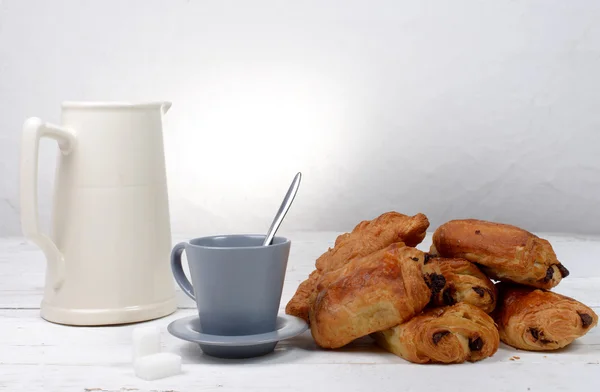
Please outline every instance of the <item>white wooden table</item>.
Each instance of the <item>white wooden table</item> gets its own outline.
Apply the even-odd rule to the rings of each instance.
[[[52,324],[41,319],[39,313],[45,270],[45,261],[40,250],[21,238],[0,238],[0,391],[297,391],[365,391],[370,388],[379,391],[533,391],[600,391],[600,326],[564,350],[552,353],[536,353],[519,351],[503,345],[493,357],[474,364],[446,365],[415,365],[373,346],[369,338],[362,339],[346,348],[334,351],[320,350],[314,343],[308,331],[299,337],[278,343],[274,353],[263,357],[244,360],[222,360],[204,356],[196,345],[174,338],[165,329],[170,321],[195,313],[194,303],[178,291],[180,309],[173,315],[147,323],[110,327],[71,327]],[[559,258],[572,273],[554,291],[571,296],[600,311],[600,237],[543,235],[552,243]],[[135,378],[131,364],[131,333],[134,326],[154,324],[162,330],[163,350],[182,355],[183,374],[153,382]],[[313,268],[315,259],[331,245],[338,233],[281,233],[292,238],[293,242],[281,306],[282,310],[298,285]],[[429,235],[419,248],[426,250],[431,242]]]

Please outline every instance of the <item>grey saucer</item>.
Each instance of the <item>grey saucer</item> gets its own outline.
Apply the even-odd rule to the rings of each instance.
[[[251,335],[234,336],[212,335],[199,332],[199,319],[198,315],[182,318],[174,321],[169,324],[167,328],[168,332],[174,336],[187,341],[197,343],[205,354],[216,357],[225,358],[249,358],[264,355],[272,352],[279,341],[294,337],[302,333],[308,329],[308,325],[303,319],[289,315],[284,314],[278,316],[276,322],[276,330],[266,333]]]

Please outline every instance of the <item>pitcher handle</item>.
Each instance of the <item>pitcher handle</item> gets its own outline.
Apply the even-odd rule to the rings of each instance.
[[[174,277],[177,283],[185,294],[187,294],[191,299],[195,300],[195,297],[193,287],[189,280],[186,276],[182,266],[181,258],[182,254],[185,249],[186,242],[183,242],[176,244],[171,253],[171,266]]]
[[[39,142],[42,136],[56,140],[62,154],[67,155],[72,152],[76,144],[76,139],[74,131],[66,128],[43,122],[37,118],[29,118],[24,123],[22,132],[20,164],[20,188],[21,222],[23,234],[43,251],[48,263],[49,268],[53,268],[57,272],[52,286],[55,290],[60,288],[64,280],[64,257],[49,236],[41,232],[39,225],[37,192],[38,172],[38,162]]]

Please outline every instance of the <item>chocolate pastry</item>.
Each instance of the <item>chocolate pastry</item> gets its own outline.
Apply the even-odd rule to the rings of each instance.
[[[379,331],[371,335],[379,346],[411,362],[418,363],[462,363],[466,361],[475,362],[494,355],[499,346],[499,336],[493,320],[489,315],[479,308],[467,303],[458,303],[454,305],[430,309],[404,323],[387,330]]]
[[[549,291],[505,283],[497,284],[500,298],[493,316],[498,326],[501,340],[505,343],[515,348],[532,351],[544,351],[555,350],[566,346],[585,334],[598,324],[598,316],[591,308],[569,297]]]
[[[430,254],[450,258],[463,258],[480,266],[482,271],[492,279],[503,281],[509,281],[539,288],[549,289],[555,286],[570,273],[557,259],[556,255],[548,241],[515,226],[473,219],[451,220],[441,226],[433,233],[433,243],[430,250]]]
[[[436,306],[452,305],[459,302],[465,302],[476,306],[488,313],[492,312],[496,305],[496,299],[497,295],[495,286],[491,280],[474,264],[464,259],[453,258],[429,257],[423,268],[426,280],[432,292],[431,305]],[[440,278],[440,274],[443,278],[443,282]]]
[[[431,293],[423,278],[422,269],[425,257],[424,253],[415,248],[407,247],[401,243],[391,245],[366,257],[353,260],[341,268],[324,274],[318,283],[315,298],[309,313],[311,333],[316,343],[322,348],[339,348],[358,338],[377,331],[390,328],[409,319],[422,311],[429,301]]]
[[[309,321],[308,317],[309,313],[309,299],[313,293],[317,283],[321,276],[321,272],[317,270],[313,270],[307,279],[300,283],[294,295],[286,306],[285,310],[286,314],[292,315],[303,319],[307,322]]]
[[[323,273],[337,269],[354,259],[363,257],[382,249],[393,243],[402,242],[409,246],[416,246],[424,239],[429,222],[426,216],[420,213],[413,216],[405,215],[391,210],[370,221],[362,221],[349,233],[345,233],[337,237],[333,248],[329,249],[316,260],[316,266],[317,270],[312,272],[308,278],[299,285],[296,292],[286,306],[286,313],[302,318],[308,322],[308,316],[310,304],[309,299],[313,294],[316,282]]]
[[[425,236],[429,223],[427,217],[420,213],[411,217],[391,210],[370,221],[362,221],[350,232],[338,236],[333,247],[329,249],[316,260],[316,268],[321,271],[331,271],[341,267],[353,259],[362,257],[384,248],[393,243],[402,242],[408,246],[413,247],[421,243]]]

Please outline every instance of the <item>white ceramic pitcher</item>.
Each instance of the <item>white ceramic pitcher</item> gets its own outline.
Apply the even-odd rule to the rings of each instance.
[[[20,187],[22,229],[25,236],[40,247],[47,260],[46,281],[40,316],[49,321],[71,325],[104,325],[137,322],[161,317],[176,311],[173,280],[170,269],[171,236],[161,116],[172,106],[167,102],[135,104],[114,102],[66,102],[62,104],[61,125],[47,124],[36,118],[26,119],[22,131]],[[51,233],[47,235],[40,231],[37,208],[37,180],[39,140],[43,137],[55,138],[59,148],[52,213]]]

